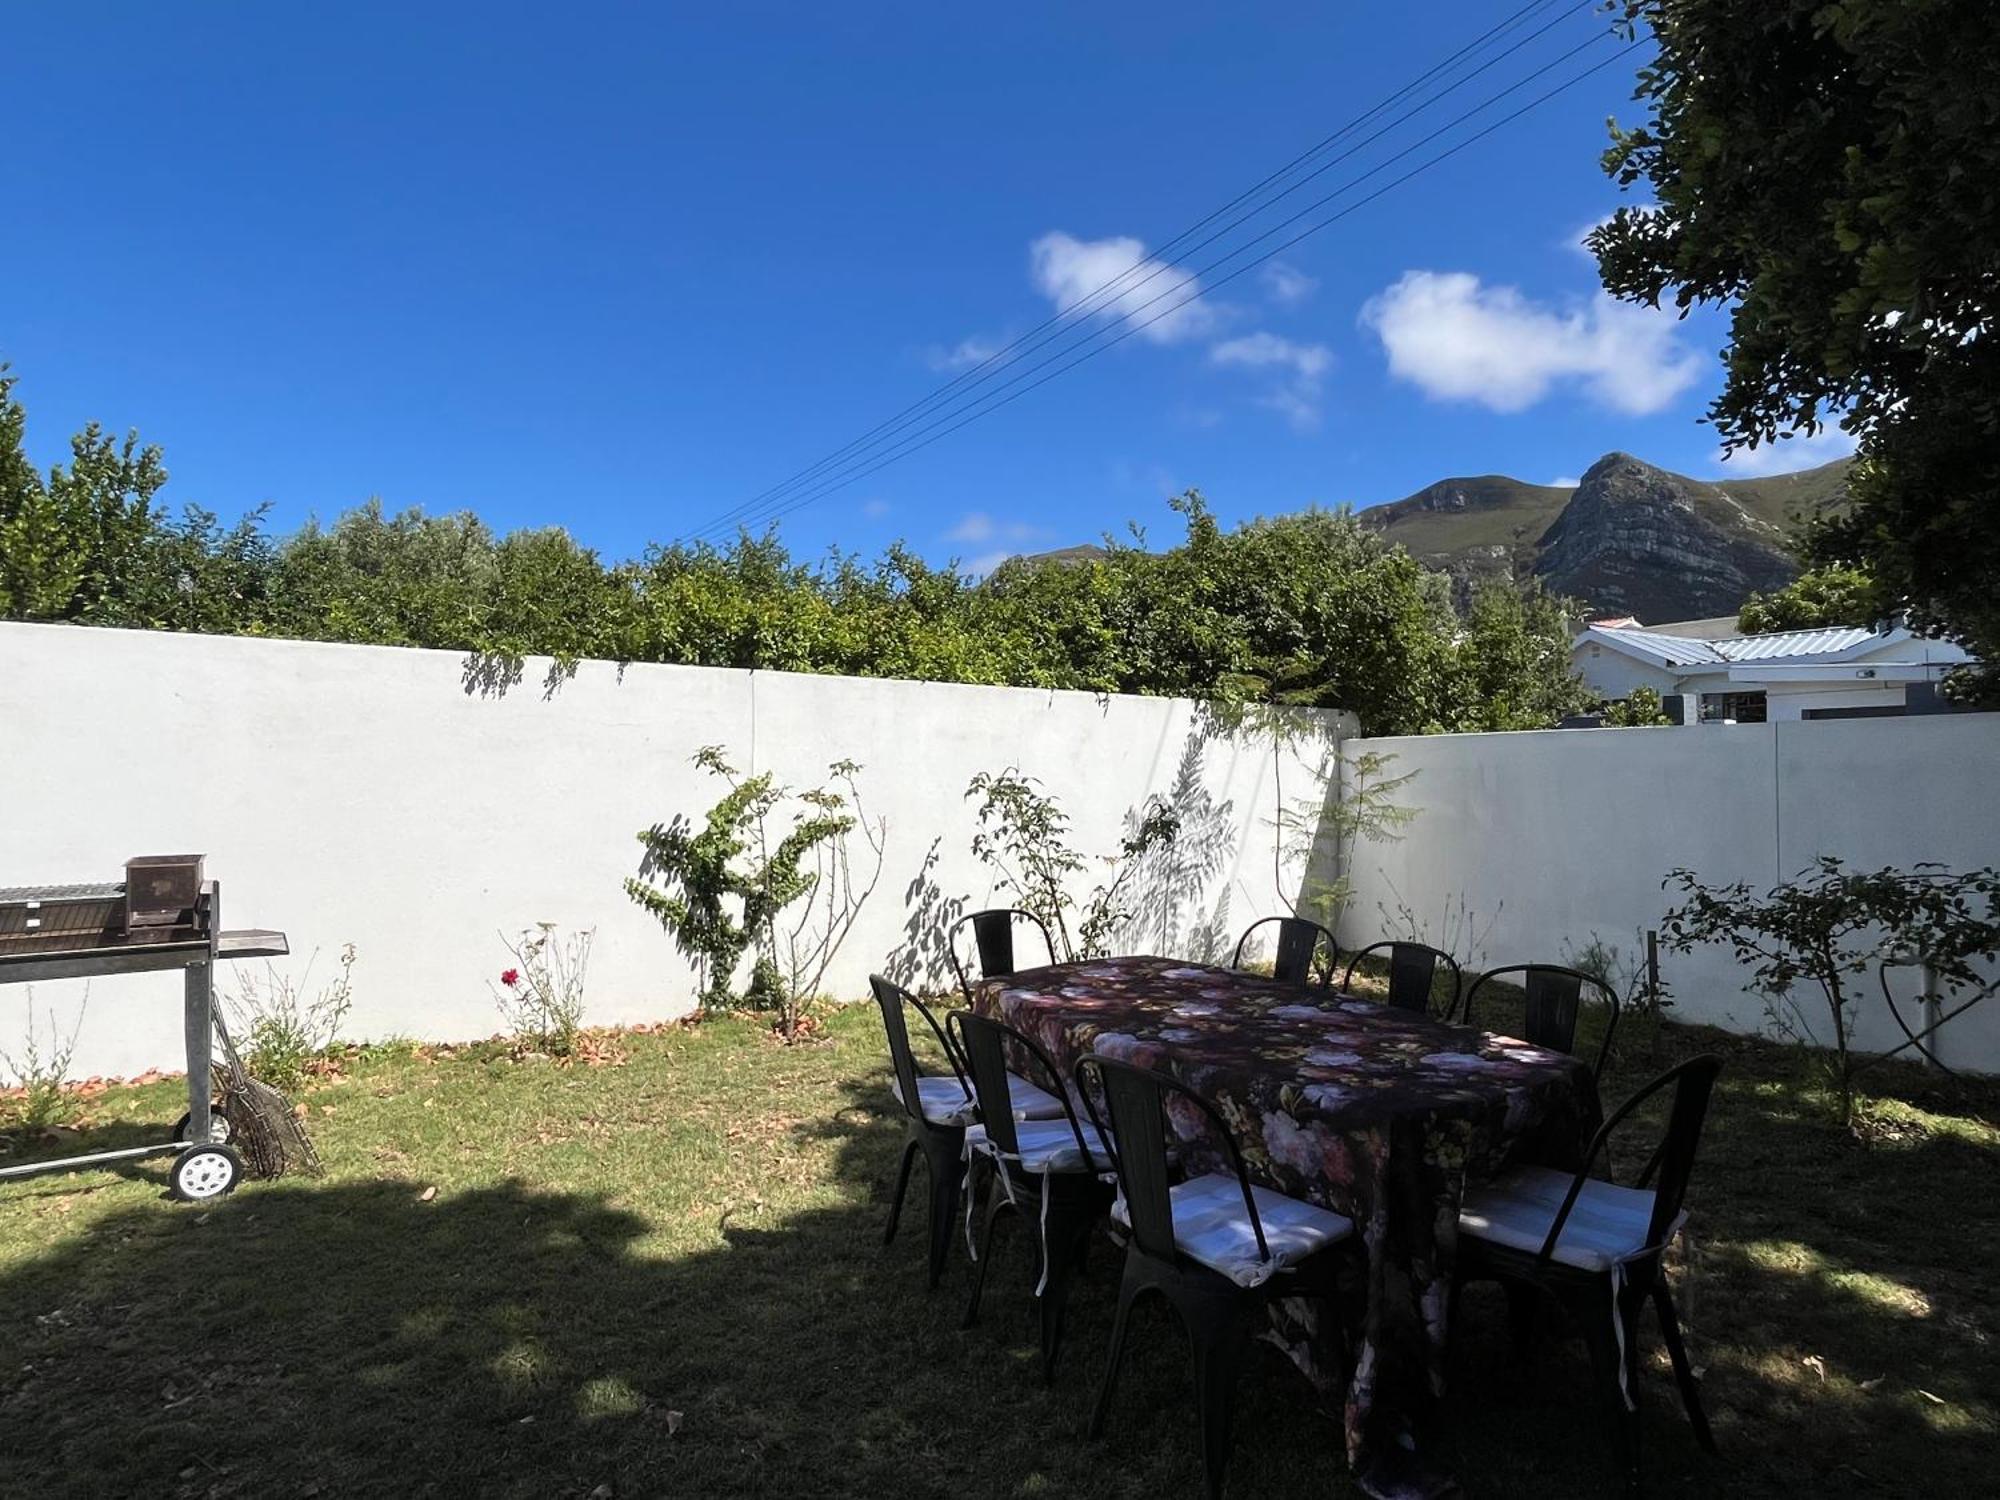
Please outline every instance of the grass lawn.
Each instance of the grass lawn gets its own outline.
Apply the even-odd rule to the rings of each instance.
[[[1092,1444],[1081,1430],[1107,1337],[1117,1261],[1103,1253],[1078,1291],[1057,1384],[1037,1378],[1026,1238],[1003,1238],[982,1326],[961,1332],[962,1252],[936,1296],[922,1288],[922,1196],[889,1249],[879,1241],[900,1140],[874,1008],[837,1013],[819,1042],[788,1048],[739,1021],[630,1037],[623,1065],[565,1070],[481,1053],[366,1052],[306,1097],[327,1176],[254,1185],[204,1210],[163,1202],[160,1163],[0,1186],[0,1494],[46,1496],[981,1496],[1196,1496],[1200,1491],[1193,1404],[1182,1336],[1157,1304],[1140,1325],[1106,1440]],[[1865,1142],[1826,1122],[1784,1051],[1743,1040],[1668,1028],[1660,1060],[1714,1046],[1729,1056],[1693,1191],[1696,1249],[1681,1291],[1723,1456],[1708,1460],[1690,1439],[1660,1355],[1647,1375],[1647,1466],[1652,1494],[1989,1496],[2000,1459],[2000,1323],[1992,1249],[2000,1240],[2000,1087],[1882,1072]],[[1581,1345],[1549,1336],[1520,1364],[1508,1352],[1499,1297],[1479,1287],[1467,1294],[1434,1445],[1475,1496],[1550,1497],[1605,1492]],[[1235,1496],[1348,1495],[1335,1425],[1277,1355],[1255,1362],[1239,1396]],[[112,1145],[179,1112],[175,1084],[117,1089],[90,1101],[82,1145]],[[1636,1041],[1604,1091],[1613,1100],[1653,1069]]]

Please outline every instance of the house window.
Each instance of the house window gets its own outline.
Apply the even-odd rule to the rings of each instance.
[[[1762,723],[1766,721],[1765,694],[1761,692],[1705,693],[1700,696],[1700,719],[1704,722],[1734,721],[1740,723]]]

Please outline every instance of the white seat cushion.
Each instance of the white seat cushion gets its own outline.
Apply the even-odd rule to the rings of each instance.
[[[976,1106],[954,1076],[921,1075],[916,1079],[920,1111],[928,1122],[942,1126],[965,1125],[977,1118]],[[892,1092],[899,1103],[905,1103],[899,1079],[892,1078]]]
[[[921,1112],[928,1121],[941,1125],[968,1125],[978,1118],[977,1106],[954,1076],[920,1075],[917,1081]],[[1009,1092],[1016,1120],[1061,1119],[1065,1112],[1060,1099],[1026,1080],[1009,1074]],[[899,1103],[904,1103],[899,1079],[892,1077],[892,1092]]]
[[[1585,1183],[1556,1243],[1552,1259],[1575,1268],[1602,1272],[1657,1247],[1646,1242],[1656,1197],[1652,1190],[1624,1187],[1592,1179]],[[1575,1176],[1541,1167],[1518,1167],[1491,1183],[1467,1190],[1458,1220],[1461,1233],[1532,1254],[1539,1253]],[[1669,1240],[1685,1218],[1684,1213],[1666,1230]]]
[[[1261,1257],[1238,1177],[1213,1172],[1171,1187],[1170,1197],[1176,1246],[1184,1254],[1244,1287],[1256,1286],[1354,1232],[1353,1221],[1339,1214],[1254,1184],[1250,1187],[1271,1258]],[[1130,1227],[1123,1197],[1113,1207],[1114,1218]]]
[[[1109,1170],[1110,1155],[1098,1133],[1088,1124],[1081,1125],[1083,1139],[1092,1156],[1092,1162],[1086,1163],[1078,1148],[1076,1137],[1067,1119],[1017,1121],[1015,1128],[1019,1149],[1018,1164],[1026,1171],[1037,1174]],[[966,1143],[967,1154],[977,1152],[995,1154],[995,1148],[983,1125],[975,1124],[968,1129]]]

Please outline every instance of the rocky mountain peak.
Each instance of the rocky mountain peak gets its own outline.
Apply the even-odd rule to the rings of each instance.
[[[1714,487],[1667,471],[1616,451],[1593,463],[1566,505],[1538,541],[1532,572],[1555,591],[1652,621],[1733,612],[1750,592],[1781,587],[1798,569],[1776,536],[1747,523],[1741,507]]]

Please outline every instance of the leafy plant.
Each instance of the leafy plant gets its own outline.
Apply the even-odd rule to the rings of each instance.
[[[1625,699],[1612,702],[1605,710],[1604,721],[1609,727],[1647,727],[1670,725],[1673,721],[1664,713],[1662,699],[1657,690],[1647,686],[1638,686]]]
[[[1131,813],[1117,853],[1102,860],[1108,871],[1079,908],[1073,893],[1073,879],[1087,870],[1091,862],[1069,844],[1070,818],[1038,780],[1011,767],[997,773],[979,772],[968,785],[966,798],[980,798],[972,852],[994,871],[999,888],[1012,894],[1016,905],[1041,919],[1053,936],[1059,957],[1068,962],[1109,953],[1117,936],[1134,920],[1133,881],[1142,868],[1174,845],[1181,831],[1181,816],[1171,800],[1152,796]]]
[[[283,1093],[297,1092],[304,1084],[312,1065],[335,1049],[352,1004],[351,972],[356,960],[356,947],[350,943],[340,949],[338,976],[316,991],[310,988],[311,972],[319,954],[315,952],[297,981],[266,962],[263,980],[240,974],[232,1007],[242,1039],[243,1061],[252,1075]]]
[[[1463,891],[1443,895],[1435,918],[1427,918],[1385,877],[1392,901],[1376,903],[1382,938],[1422,943],[1448,953],[1459,962],[1470,984],[1472,976],[1487,965],[1487,944],[1505,906],[1504,900],[1489,916],[1481,917],[1472,907]]]
[[[1336,932],[1354,893],[1354,858],[1362,842],[1395,842],[1422,810],[1402,804],[1397,797],[1419,773],[1394,773],[1395,753],[1366,751],[1350,756],[1336,745],[1325,753],[1313,774],[1314,790],[1287,800],[1282,787],[1282,741],[1273,739],[1274,779],[1278,808],[1275,821],[1274,876],[1282,893],[1286,886],[1285,871],[1289,866],[1300,869],[1300,898],[1291,904],[1295,913],[1309,915]]]
[[[1727,945],[1751,972],[1746,987],[1761,994],[1774,1029],[1796,1041],[1814,1045],[1844,1121],[1853,1119],[1855,1061],[1850,1051],[1854,1001],[1848,982],[1888,955],[1920,953],[1942,985],[1982,984],[1974,963],[2000,955],[2000,870],[1986,868],[1958,874],[1928,862],[1909,870],[1849,871],[1838,857],[1820,856],[1806,871],[1758,896],[1745,882],[1708,888],[1686,869],[1672,871],[1664,884],[1679,888],[1686,899],[1666,916],[1662,930],[1667,943],[1682,952],[1706,942]],[[1820,1010],[1830,1034],[1823,1039],[1814,1025],[1813,1009]],[[1813,1008],[1798,997],[1801,989],[1821,1002]]]
[[[60,1031],[52,1006],[48,1012],[48,1039],[44,1044],[34,1023],[34,994],[31,986],[27,991],[27,1032],[19,1055],[0,1050],[0,1068],[21,1093],[12,1112],[19,1125],[32,1132],[70,1121],[76,1114],[75,1102],[66,1086],[88,999],[87,991],[67,1036]]]
[[[1633,945],[1628,949],[1606,942],[1594,930],[1581,948],[1564,942],[1563,962],[1605,984],[1618,997],[1622,1017],[1647,1021],[1649,1049],[1656,1052],[1662,1022],[1673,1003],[1670,990],[1657,976],[1648,960],[1647,933],[1635,932]]]
[[[562,1060],[576,1056],[585,1010],[585,982],[595,928],[562,935],[555,923],[539,922],[512,940],[501,938],[514,962],[501,972],[494,997],[512,1035],[527,1046]]]
[[[856,779],[860,767],[847,759],[830,764],[827,783],[801,791],[779,784],[770,773],[740,777],[717,745],[698,750],[693,762],[728,785],[698,826],[683,814],[638,834],[644,849],[639,876],[624,882],[629,897],[654,915],[696,968],[700,1003],[705,1011],[722,1012],[744,1003],[775,1014],[778,1028],[787,1038],[796,1038],[829,969],[881,874],[887,825],[864,815]],[[735,982],[746,953],[754,960],[748,987],[739,995]],[[773,843],[773,823],[791,803],[790,825]],[[853,842],[857,834],[867,852],[857,859]],[[783,914],[796,907],[795,917],[782,923]]]

